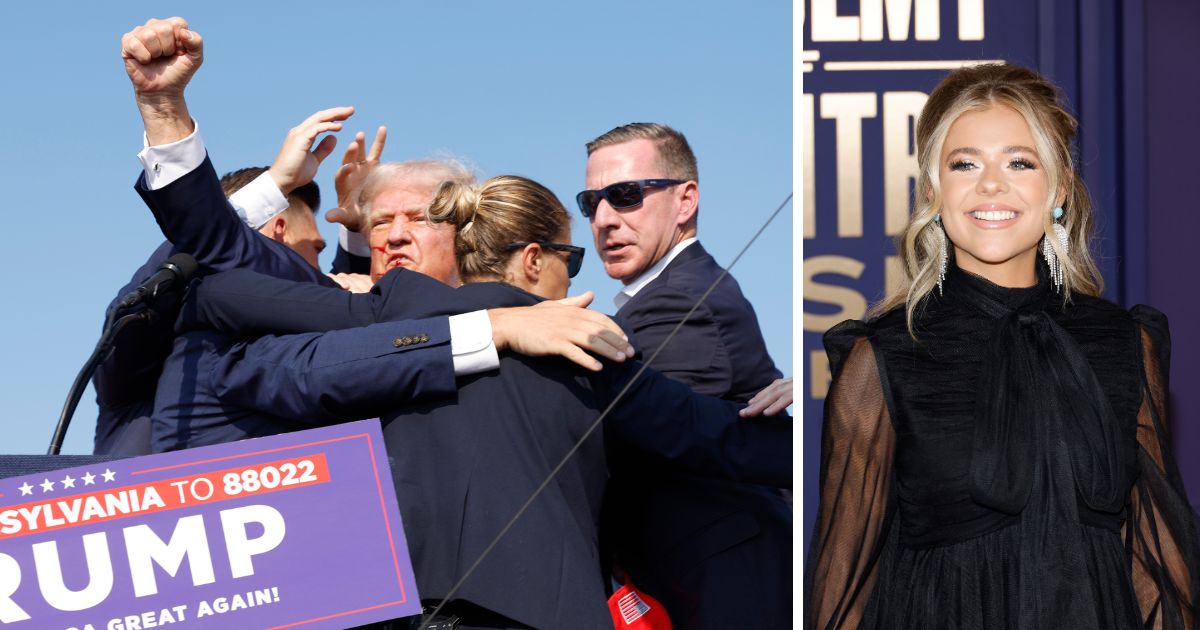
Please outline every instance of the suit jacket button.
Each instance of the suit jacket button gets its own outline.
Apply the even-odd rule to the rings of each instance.
[[[393,339],[393,343],[394,347],[401,347],[407,344],[407,338],[397,337]]]
[[[418,336],[417,341],[419,343],[424,343],[429,341],[429,336],[423,333]]]

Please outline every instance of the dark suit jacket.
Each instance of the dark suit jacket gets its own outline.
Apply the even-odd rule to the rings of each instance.
[[[135,184],[135,189],[152,212],[167,240],[158,247],[118,293],[106,311],[106,320],[111,316],[119,299],[150,277],[167,258],[178,252],[190,253],[200,265],[200,274],[244,267],[283,278],[335,285],[290,249],[257,233],[240,219],[224,195],[210,160],[206,158],[198,168],[159,190],[149,191],[141,174]],[[158,381],[164,361],[171,352],[175,336],[171,309],[159,308],[164,315],[151,322],[139,320],[124,328],[115,340],[113,352],[97,368],[93,381],[97,397],[98,413],[94,450],[98,454],[134,455],[151,453],[151,418]]]
[[[462,379],[456,396],[382,414],[385,435],[420,592],[424,598],[442,599],[624,386],[634,383],[605,423],[604,432],[593,433],[454,596],[537,628],[612,628],[597,549],[597,518],[605,477],[604,441],[616,439],[649,456],[695,472],[790,486],[790,420],[738,421],[734,404],[702,396],[651,371],[633,381],[639,363],[608,364],[600,374],[577,369],[559,359],[534,359],[504,354],[499,371]],[[278,327],[294,330],[315,324],[337,328],[370,320],[403,318],[486,307],[534,304],[538,298],[506,285],[485,282],[452,289],[413,272],[397,268],[381,279],[372,293],[352,297],[236,272],[209,277],[198,289],[196,303],[186,317],[229,331]],[[264,308],[274,305],[276,313],[264,317]],[[257,304],[249,294],[266,292]]]
[[[94,444],[95,454],[130,456],[150,453],[150,417],[152,413],[154,396],[163,361],[170,352],[173,336],[172,317],[168,316],[151,321],[140,319],[129,324],[116,336],[113,352],[98,366],[93,378],[98,414]],[[110,322],[120,298],[149,278],[175,251],[170,242],[163,242],[117,294],[106,310],[105,323]]]
[[[152,275],[175,252],[190,252],[200,266],[200,273],[247,268],[286,279],[336,285],[289,248],[258,234],[240,220],[226,198],[211,162],[206,158],[198,168],[156,191],[146,188],[144,175],[139,175],[134,188],[152,212],[167,241],[158,247],[109,304],[105,321],[112,317],[118,300]],[[170,310],[159,310],[165,314],[153,322],[137,321],[123,328],[114,343],[113,353],[97,367],[91,383],[95,385],[97,408],[95,453],[110,455],[144,455],[151,451],[150,421],[163,362],[172,351],[175,335]]]
[[[702,478],[670,468],[616,445],[610,451],[613,473],[605,508],[605,541],[637,586],[663,602],[677,628],[772,628],[791,625],[791,506],[777,489]],[[768,355],[753,309],[732,276],[726,275],[671,341],[664,341],[723,271],[697,241],[680,252],[656,279],[645,286],[617,312],[628,321],[647,361],[670,378],[686,383],[698,392],[731,400],[745,401],[781,376]],[[790,463],[790,452],[781,455]]]
[[[359,256],[351,253],[342,247],[340,242],[336,249],[334,258],[331,268],[331,273],[339,273],[370,274],[370,257]]]

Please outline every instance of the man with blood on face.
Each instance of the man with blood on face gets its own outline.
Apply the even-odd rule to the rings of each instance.
[[[426,212],[439,185],[443,182],[471,183],[474,179],[465,168],[455,162],[436,160],[417,160],[382,164],[373,170],[364,183],[359,199],[367,219],[366,233],[371,251],[370,274],[373,281],[377,281],[392,268],[401,267],[422,273],[453,287],[461,286],[454,246],[455,231],[452,226],[426,221]]]

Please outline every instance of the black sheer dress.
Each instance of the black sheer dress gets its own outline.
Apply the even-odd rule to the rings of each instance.
[[[1010,629],[1191,628],[1197,599],[1198,553],[1194,520],[1170,448],[1165,412],[1170,342],[1164,315],[1143,305],[1128,311],[1100,299],[1075,295],[1068,306],[1047,284],[1043,267],[1039,286],[1010,290],[956,269],[949,270],[942,295],[930,296],[916,320],[916,341],[908,333],[902,308],[869,322],[846,321],[824,336],[834,378],[826,403],[822,450],[820,513],[807,565],[808,628]]]

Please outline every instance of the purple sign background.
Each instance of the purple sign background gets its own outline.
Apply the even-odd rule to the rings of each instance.
[[[192,496],[184,506],[8,536],[0,524],[0,617],[13,615],[12,602],[31,617],[3,627],[128,630],[151,627],[341,628],[414,614],[421,609],[378,421],[371,420],[252,440],[0,480],[0,516],[10,507],[48,500],[57,501],[100,491],[117,492],[122,488],[289,460],[324,458],[329,481],[286,486],[197,504]],[[183,559],[173,577],[157,564],[153,566],[158,593],[136,598],[123,529],[146,524],[165,545],[182,518],[201,514],[216,581],[194,587],[190,558]],[[112,590],[99,604],[75,612],[60,611],[48,604],[40,588],[32,545],[52,541],[56,542],[65,588],[81,592],[92,580],[85,557],[83,535],[105,532],[112,573]],[[274,548],[250,556],[254,574],[234,579],[220,512],[255,505],[268,506],[279,513],[286,528],[282,539]],[[240,528],[250,540],[267,535],[263,525],[253,521]],[[74,488],[62,489],[67,478]]]

